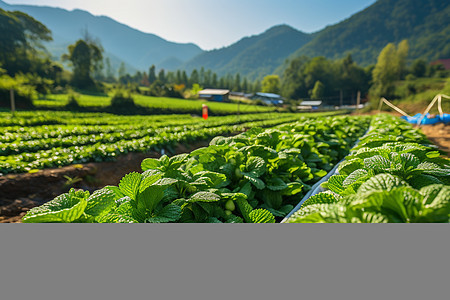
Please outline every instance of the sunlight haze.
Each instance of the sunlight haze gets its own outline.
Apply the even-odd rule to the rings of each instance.
[[[58,7],[70,10],[75,9],[80,9],[88,11],[94,15],[105,15],[129,26],[148,33],[152,33],[170,41],[185,43],[195,43],[203,49],[208,50],[230,45],[245,36],[249,36],[261,33],[274,25],[286,24],[304,32],[310,33],[321,29],[328,25],[334,24],[347,18],[375,2],[374,0],[346,0],[342,1],[326,0],[280,0],[276,1],[262,0],[252,0],[240,1],[236,0],[222,1],[200,0],[156,0],[146,1],[130,0],[126,1],[106,0],[6,0],[7,4],[25,4]]]

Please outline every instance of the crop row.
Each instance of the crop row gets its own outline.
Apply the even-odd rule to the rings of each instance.
[[[0,132],[2,136],[6,135],[7,141],[16,138],[21,140],[23,135],[26,138],[39,138],[43,134],[50,131],[59,136],[58,132],[69,130],[87,128],[88,132],[93,133],[101,132],[100,130],[111,128],[158,128],[170,126],[186,126],[199,124],[199,121],[207,127],[244,122],[277,118],[278,114],[269,113],[234,116],[210,117],[207,121],[188,115],[169,115],[147,116],[120,116],[103,113],[81,113],[59,112],[46,112],[45,120],[41,120],[43,124],[24,125],[0,124]],[[10,118],[10,122],[19,122],[19,120],[25,121],[37,117],[29,116],[27,112],[20,112],[13,119],[9,114],[5,114],[5,119]],[[54,117],[58,118],[58,123],[51,123]],[[282,114],[292,116],[295,114]],[[37,112],[38,115],[43,112]],[[96,132],[94,128],[98,128]],[[26,136],[29,132],[29,137]]]
[[[106,128],[84,128],[80,127],[70,130],[59,129],[56,131],[49,131],[44,128],[37,130],[34,127],[31,131],[18,134],[6,134],[3,138],[6,142],[0,142],[0,155],[7,155],[16,154],[24,152],[32,152],[59,147],[63,147],[89,145],[99,143],[105,144],[117,142],[119,140],[129,140],[136,139],[158,135],[166,135],[170,133],[174,133],[186,131],[195,131],[210,128],[239,124],[244,126],[248,123],[240,123],[245,120],[258,121],[278,120],[281,122],[287,122],[296,120],[299,116],[291,115],[282,115],[281,117],[275,118],[262,118],[245,117],[239,122],[235,116],[231,118],[227,117],[222,120],[217,120],[214,122],[202,123],[201,120],[194,125],[174,126],[157,127],[153,128],[139,124],[128,126],[128,128],[113,126]],[[97,130],[97,133],[83,134],[86,130],[93,131]]]
[[[450,160],[441,156],[435,146],[431,145],[425,136],[400,119],[391,116],[383,115],[373,120],[370,132],[362,138],[358,145],[338,168],[339,175],[333,175],[323,186],[330,190],[313,196],[304,202],[299,210],[288,219],[287,223],[310,223],[321,222],[330,223],[334,222],[341,223],[388,223],[395,222],[408,223],[431,222],[450,222]]]
[[[275,128],[265,130],[257,127],[235,136],[214,138],[208,147],[198,149],[188,154],[177,155],[170,158],[164,155],[159,159],[147,158],[142,163],[143,173],[131,173],[124,176],[118,186],[109,186],[92,193],[72,190],[39,207],[31,209],[23,219],[24,222],[97,222],[101,223],[134,222],[226,222],[230,223],[249,222],[257,223],[281,220],[300,200],[313,184],[319,180],[341,159],[347,154],[355,142],[366,130],[370,121],[369,117],[346,117],[303,118],[298,122],[281,125]]]
[[[37,169],[60,166],[77,163],[96,162],[110,160],[120,154],[131,152],[159,151],[164,148],[173,153],[174,146],[178,143],[191,143],[197,141],[207,140],[218,135],[231,134],[241,132],[246,129],[257,126],[262,127],[268,127],[298,120],[298,116],[287,115],[278,118],[244,123],[237,125],[226,125],[214,127],[196,127],[179,130],[173,130],[167,127],[167,131],[161,131],[156,135],[147,131],[137,132],[100,134],[95,136],[72,136],[66,139],[62,138],[48,139],[7,144],[0,148],[0,153],[7,153],[16,152],[16,154],[0,156],[0,173],[22,172]]]

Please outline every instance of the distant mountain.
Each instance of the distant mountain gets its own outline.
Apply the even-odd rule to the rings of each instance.
[[[450,58],[450,2],[446,0],[378,0],[374,4],[339,23],[325,28],[315,34],[314,39],[296,51],[291,57],[303,55],[312,57],[323,56],[334,59],[341,58],[350,52],[355,61],[363,65],[375,63],[380,51],[390,42],[397,43],[404,39],[408,39],[410,50],[409,59],[421,58],[432,60],[440,58]]]
[[[47,47],[57,59],[66,51],[68,45],[80,38],[83,30],[87,29],[92,36],[99,38],[115,70],[123,60],[129,71],[146,70],[154,63],[158,68],[169,70],[184,69],[189,72],[202,67],[212,70],[220,76],[239,73],[244,77],[254,80],[275,72],[281,75],[288,59],[304,55],[311,57],[322,56],[333,59],[344,58],[349,52],[357,63],[367,65],[375,63],[380,51],[390,42],[397,43],[404,39],[408,39],[410,47],[409,59],[422,58],[432,60],[443,58],[450,58],[450,2],[446,0],[379,0],[365,9],[338,23],[311,34],[304,33],[286,25],[279,25],[271,28],[261,34],[244,38],[229,46],[209,51],[203,51],[195,44],[180,44],[167,41],[155,35],[141,32],[104,16],[94,16],[85,11],[79,10],[69,11],[57,8],[23,5],[8,5],[0,0],[0,8],[8,10],[19,10],[29,14],[46,25],[53,33],[54,41]]]
[[[210,69],[220,75],[241,73],[240,74],[250,79],[258,79],[267,74],[271,74],[275,68],[279,66],[289,55],[312,39],[311,35],[299,31],[287,25],[280,25],[271,28],[262,34],[246,37],[231,45],[223,48],[204,52],[198,55],[181,66],[189,72],[195,68],[199,69],[203,67],[206,69]]]
[[[190,59],[203,51],[196,45],[191,43],[187,44],[176,43],[167,41],[153,34],[145,33],[118,22],[108,17],[102,16],[95,16],[85,11],[76,9],[72,11],[58,8],[41,6],[21,5],[10,5],[0,0],[0,8],[7,10],[18,10],[27,13],[48,27],[52,32],[54,41],[50,43],[47,47],[54,57],[60,58],[60,55],[66,51],[68,45],[73,43],[81,37],[84,30],[88,30],[89,34],[99,39],[103,47],[113,63],[113,66],[123,60],[131,69],[144,70],[148,70],[151,65],[155,64],[159,69],[160,65],[170,62],[174,68],[176,63],[180,64]]]

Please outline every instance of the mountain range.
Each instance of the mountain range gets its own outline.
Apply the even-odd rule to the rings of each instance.
[[[121,62],[125,62],[129,73],[137,70],[145,71],[154,63],[158,69],[170,70],[183,69],[189,72],[202,67],[212,70],[221,76],[238,73],[250,79],[260,79],[265,75],[273,73],[282,74],[283,68],[287,65],[286,60],[302,55],[313,57],[322,56],[332,59],[338,59],[350,54],[356,62],[364,66],[376,63],[377,55],[387,43],[397,43],[404,39],[408,39],[410,47],[409,59],[422,58],[429,61],[441,58],[450,58],[450,2],[446,0],[378,0],[374,4],[342,21],[311,34],[302,32],[287,25],[279,25],[271,28],[260,34],[244,38],[226,47],[209,51],[204,51],[194,43],[186,44],[170,42],[152,34],[142,32],[104,16],[94,16],[86,11],[78,10],[69,11],[59,8],[25,5],[10,5],[0,0],[0,8],[7,10],[20,10],[32,16],[44,24],[52,31],[54,40],[46,47],[56,59],[67,50],[67,46],[82,37],[82,32],[88,30],[89,34],[99,39],[115,69]]]

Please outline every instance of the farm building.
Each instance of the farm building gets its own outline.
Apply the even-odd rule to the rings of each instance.
[[[284,104],[283,103],[283,99],[280,95],[272,93],[264,93],[258,92],[251,97],[252,100],[260,100],[267,104],[278,105]]]
[[[445,70],[450,70],[450,59],[438,59],[438,60],[431,62],[430,65],[437,65],[442,64],[444,66]]]
[[[200,99],[203,99],[211,101],[224,102],[228,102],[229,100],[230,91],[229,90],[219,89],[204,89],[198,93]]]
[[[322,105],[322,101],[320,100],[313,100],[309,101],[303,101],[299,104],[301,105],[297,107],[297,109],[304,110],[313,110],[317,109]]]

